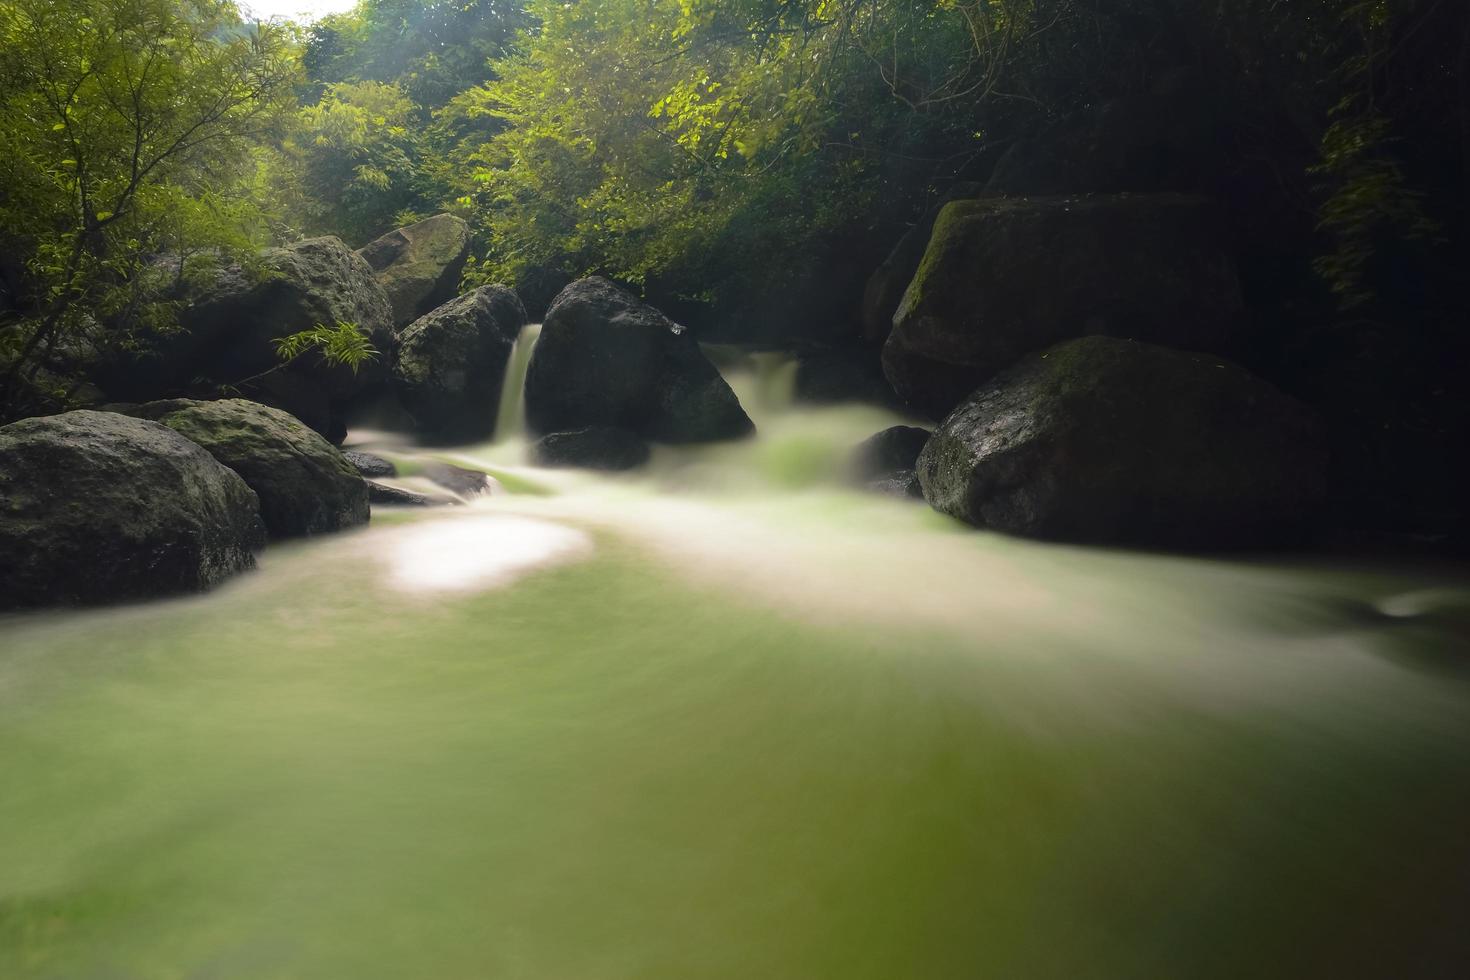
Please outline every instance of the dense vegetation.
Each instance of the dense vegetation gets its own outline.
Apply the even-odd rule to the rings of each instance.
[[[408,220],[450,210],[471,222],[476,242],[466,280],[512,284],[534,312],[571,277],[597,271],[632,285],[712,337],[849,340],[862,283],[908,224],[958,181],[983,181],[1016,143],[1083,131],[1129,97],[1167,98],[1193,151],[1186,166],[1115,175],[1094,189],[1205,191],[1226,203],[1257,328],[1245,361],[1321,404],[1408,438],[1420,457],[1465,421],[1447,385],[1463,351],[1466,188],[1470,172],[1470,15],[1450,0],[1237,0],[429,0],[371,0],[309,26],[249,22],[226,0],[0,0],[0,367],[8,417],[80,397],[89,362],[162,333],[217,263],[247,259],[261,243],[334,233],[355,247]]]

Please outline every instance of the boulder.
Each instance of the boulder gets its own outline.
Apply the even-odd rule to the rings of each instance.
[[[276,539],[342,530],[368,521],[368,497],[360,475],[339,450],[287,412],[243,399],[204,401],[179,399],[149,403],[137,408],[134,414],[163,424],[208,451],[218,461],[238,473],[259,497],[260,511],[269,534]]]
[[[604,426],[593,426],[578,430],[547,434],[532,445],[532,459],[538,465],[549,467],[567,467],[609,471],[625,471],[644,465],[650,457],[650,450],[646,442],[636,434],[627,430]]]
[[[894,316],[905,292],[920,264],[942,208],[952,201],[979,197],[983,190],[982,185],[972,182],[959,182],[954,185],[924,213],[920,220],[901,237],[891,252],[869,278],[864,291],[860,314],[863,340],[875,345],[883,344],[892,328]]]
[[[755,430],[732,390],[684,328],[605,279],[595,277],[576,281],[563,290],[549,309],[529,365],[524,389],[528,428],[537,433],[568,432],[596,425],[627,429],[650,441],[688,443],[738,438]]]
[[[501,285],[489,285],[466,293],[413,322],[401,335],[392,372],[392,386],[421,433],[448,440],[485,438],[494,432],[507,362],[525,319],[525,311],[514,293]]]
[[[345,417],[345,399],[335,397],[299,363],[289,368],[269,373],[248,384],[232,386],[228,393],[248,396],[249,400],[283,410],[303,423],[334,445],[340,445],[349,433]],[[215,399],[226,393],[216,390],[196,393],[204,400]]]
[[[1125,545],[1204,548],[1251,547],[1287,543],[1302,538],[1325,494],[1326,454],[1316,419],[1308,409],[1236,365],[1213,356],[1107,337],[1089,337],[1066,342],[1031,356],[978,389],[942,423],[921,452],[917,470],[925,498],[935,509],[980,527],[1040,538]]]
[[[921,265],[903,299],[882,356],[885,373],[899,395],[918,410],[940,419],[979,385],[1026,354],[1068,338],[1089,335],[1128,337],[1193,350],[1218,351],[1227,345],[1243,320],[1243,303],[1234,265],[1221,246],[1214,207],[1205,199],[1174,194],[958,201],[944,207]]]
[[[450,214],[441,214],[392,231],[369,243],[357,252],[371,268],[390,301],[394,325],[400,328],[452,299],[457,294],[459,279],[469,254],[470,230],[465,220]]]
[[[359,450],[343,450],[343,457],[364,477],[391,477],[397,475],[397,468],[392,462],[378,455]]]
[[[290,370],[307,376],[337,397],[347,397],[386,375],[385,358],[393,343],[391,308],[370,267],[338,238],[328,236],[305,240],[263,253],[264,277],[257,280],[236,266],[223,269],[210,296],[185,311],[179,318],[188,355],[182,368],[228,384],[278,365],[273,339],[323,324],[356,323],[383,355],[356,374],[346,369],[322,366],[315,354],[304,357]]]
[[[114,399],[139,401],[227,386],[293,413],[331,439],[345,433],[340,416],[344,403],[387,378],[387,363],[394,344],[391,305],[368,264],[336,237],[321,237],[263,251],[258,269],[229,265],[216,270],[202,298],[180,312],[179,331],[152,339],[149,356],[127,358],[102,370],[102,386]],[[343,322],[355,323],[381,354],[355,372],[345,367],[326,364],[316,352],[307,353],[279,371],[274,339],[322,325],[333,326]]]
[[[76,411],[60,415],[25,419],[0,428],[0,604],[0,608],[106,602],[204,590],[255,565],[254,553],[266,540],[256,496],[241,478],[195,444],[163,425],[108,412]]]

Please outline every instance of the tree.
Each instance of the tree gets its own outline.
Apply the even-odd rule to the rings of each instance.
[[[293,105],[299,64],[294,34],[285,25],[244,25],[228,0],[0,0],[0,144],[7,148],[0,164],[0,239],[25,256],[30,296],[23,313],[0,322],[0,381],[10,414],[43,383],[43,365],[60,350],[106,350],[127,344],[142,327],[168,328],[180,298],[179,289],[207,263],[250,249],[262,234],[261,213],[246,195],[235,193],[252,174],[251,147],[276,134]]]
[[[399,218],[415,219],[412,209],[421,203],[416,187],[420,137],[413,115],[415,106],[395,84],[368,81],[332,83],[317,104],[301,108],[286,149],[284,180],[299,175],[304,207],[311,230],[334,233],[358,245],[391,228]]]
[[[569,276],[598,270],[635,283],[657,279],[688,284],[685,291],[718,301],[792,285],[815,240],[894,202],[923,194],[885,193],[884,183],[896,174],[919,187],[939,176],[953,176],[977,150],[976,106],[995,92],[1000,65],[1032,36],[1030,5],[1019,0],[927,3],[910,0],[799,0],[789,3],[634,0],[576,3],[533,0],[526,6],[538,25],[523,36],[520,52],[496,63],[496,79],[461,93],[437,117],[466,134],[450,150],[447,171],[459,180],[457,205],[479,220],[489,257],[473,275],[521,284],[550,266]],[[479,139],[467,123],[481,123]]]

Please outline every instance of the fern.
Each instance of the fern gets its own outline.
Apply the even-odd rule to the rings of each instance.
[[[276,353],[283,363],[289,363],[315,349],[327,364],[348,366],[355,375],[361,366],[375,359],[381,353],[372,346],[368,334],[354,322],[341,321],[334,328],[318,323],[309,329],[273,340]]]

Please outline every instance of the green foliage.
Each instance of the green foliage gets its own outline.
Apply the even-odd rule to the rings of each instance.
[[[272,178],[280,193],[289,187],[298,197],[290,209],[302,231],[336,234],[358,245],[393,227],[403,211],[415,203],[414,185],[419,159],[419,137],[414,118],[414,105],[396,85],[372,81],[331,83],[317,103],[300,109]]]
[[[1423,212],[1423,196],[1410,188],[1402,168],[1389,152],[1393,141],[1391,120],[1377,111],[1354,112],[1348,102],[1322,139],[1322,162],[1311,169],[1323,178],[1326,195],[1320,209],[1319,228],[1330,235],[1334,248],[1314,261],[1314,268],[1338,298],[1343,310],[1359,308],[1375,298],[1369,282],[1368,270],[1382,240],[1423,241],[1434,238],[1440,227]]]
[[[1382,68],[1391,55],[1396,28],[1424,26],[1413,18],[1415,3],[1388,4],[1382,0],[1347,0],[1339,16],[1356,41],[1347,51],[1335,76],[1347,92],[1329,112],[1330,122],[1320,139],[1320,160],[1309,172],[1319,178],[1319,229],[1328,235],[1333,247],[1314,261],[1314,268],[1346,311],[1363,307],[1376,297],[1370,269],[1384,242],[1426,242],[1439,234],[1439,226],[1425,214],[1422,194],[1413,189],[1395,152],[1394,122],[1382,104]]]
[[[344,321],[331,328],[319,323],[309,329],[274,339],[276,353],[283,363],[288,363],[312,351],[317,351],[327,364],[347,366],[355,374],[365,364],[375,359],[380,353],[372,345],[366,332],[355,323]]]
[[[978,142],[972,116],[1022,28],[1029,4],[1002,2],[922,4],[881,0],[771,4],[662,0],[619,0],[574,4],[533,0],[526,6],[539,23],[516,54],[495,64],[499,78],[458,95],[437,117],[472,134],[449,150],[447,172],[458,180],[455,204],[478,221],[489,255],[470,277],[521,284],[548,267],[569,275],[599,270],[636,283],[657,279],[685,284],[685,291],[731,297],[787,284],[803,268],[813,240],[835,231],[876,206],[889,162],[914,143],[962,164]]]
[[[312,78],[323,83],[373,81],[397,84],[423,113],[424,119],[460,92],[491,77],[490,61],[504,56],[517,31],[529,24],[521,4],[496,0],[364,0],[352,11],[323,18],[311,27],[304,63]]]
[[[0,144],[7,149],[0,162],[0,238],[24,256],[32,295],[25,314],[0,325],[0,361],[6,397],[13,401],[47,359],[84,345],[95,351],[126,344],[140,328],[170,325],[184,288],[203,267],[251,248],[264,230],[263,215],[240,190],[249,176],[250,148],[275,132],[293,104],[297,67],[294,34],[285,26],[241,24],[232,4],[215,0],[0,0]]]

